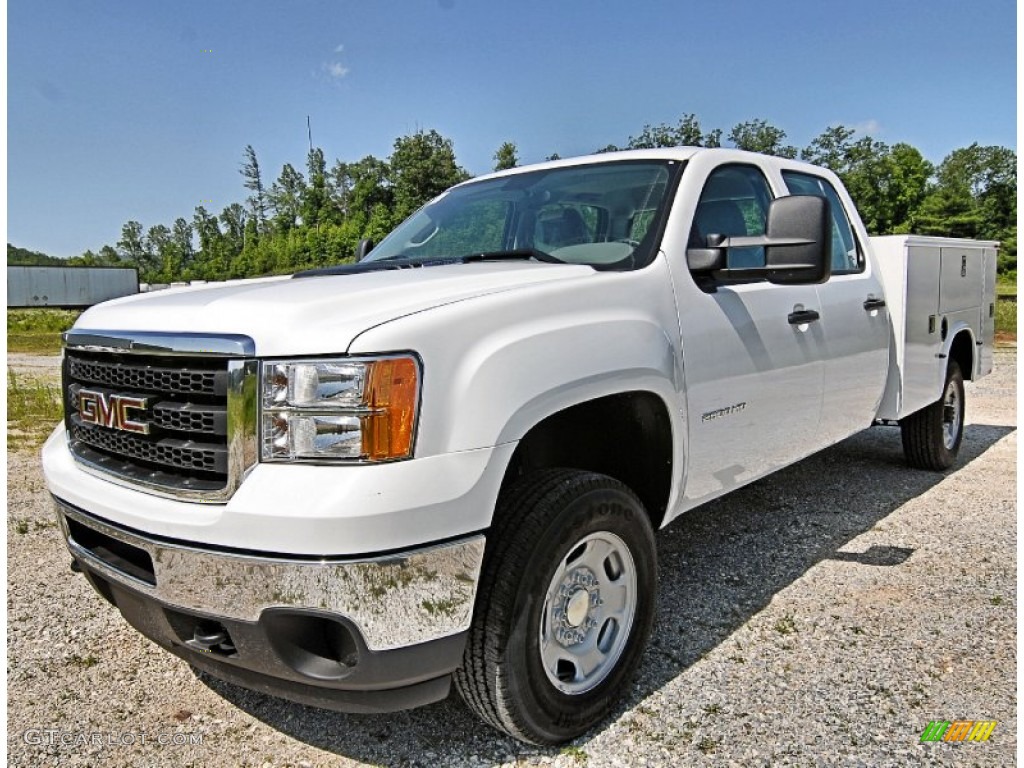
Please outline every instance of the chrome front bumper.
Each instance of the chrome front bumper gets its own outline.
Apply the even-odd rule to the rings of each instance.
[[[396,649],[453,635],[469,629],[486,538],[481,534],[416,550],[363,559],[271,557],[199,548],[110,525],[55,498],[59,522],[72,556],[106,578],[169,606],[227,619],[255,622],[266,608],[289,608],[325,611],[351,620],[372,652]]]

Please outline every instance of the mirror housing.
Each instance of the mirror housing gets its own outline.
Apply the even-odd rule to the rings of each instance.
[[[374,240],[367,238],[361,239],[357,247],[356,256],[356,261],[360,262],[367,256],[374,246]]]
[[[696,272],[706,272],[719,271],[725,268],[726,264],[726,254],[724,249],[719,247],[707,247],[705,248],[688,248],[686,252],[687,263],[690,270]]]
[[[769,282],[780,284],[819,284],[827,281],[831,273],[832,218],[829,201],[823,196],[792,195],[773,200],[768,211],[765,249],[767,276]]]

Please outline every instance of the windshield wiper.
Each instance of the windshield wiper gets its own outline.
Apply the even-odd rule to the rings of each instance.
[[[294,274],[293,278],[333,275],[358,274],[379,271],[384,271],[489,261],[512,260],[527,260],[532,259],[548,263],[565,263],[545,252],[532,248],[500,251],[484,252],[457,257],[439,256],[411,259],[405,254],[328,267],[305,270]]]
[[[349,263],[300,271],[292,275],[293,278],[300,278],[320,276],[356,274],[360,274],[381,271],[390,271],[431,266],[458,264],[462,260],[455,258],[435,258],[411,260],[394,259],[389,257],[371,261],[367,260],[355,263]]]
[[[548,263],[565,263],[545,252],[534,248],[517,249],[482,252],[461,257],[460,261],[467,263],[482,261],[513,260],[527,260],[531,259]]]

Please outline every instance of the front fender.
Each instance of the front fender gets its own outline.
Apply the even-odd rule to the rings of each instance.
[[[653,392],[665,401],[675,435],[684,435],[681,362],[678,352],[678,324],[665,261],[661,258],[645,269],[627,273],[595,272],[569,284],[545,284],[446,305],[373,328],[356,338],[348,352],[360,354],[396,349],[413,349],[424,361],[421,413],[416,448],[417,457],[497,445],[518,440],[543,419],[569,406],[611,394],[641,390]]]

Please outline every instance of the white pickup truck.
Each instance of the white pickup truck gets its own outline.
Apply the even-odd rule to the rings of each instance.
[[[899,423],[909,465],[928,470],[948,469],[956,459],[964,424],[964,382],[992,370],[996,243],[912,237],[870,238],[836,175],[801,162],[722,149],[676,148],[613,153],[518,168],[459,184],[415,213],[359,262],[285,277],[206,285],[114,300],[87,310],[64,338],[65,419],[43,447],[43,466],[75,568],[142,633],[197,668],[249,688],[342,711],[379,712],[422,705],[446,697],[453,681],[470,708],[495,727],[529,742],[555,744],[580,734],[608,715],[640,661],[656,614],[657,568],[654,532],[689,510],[880,422]]]

